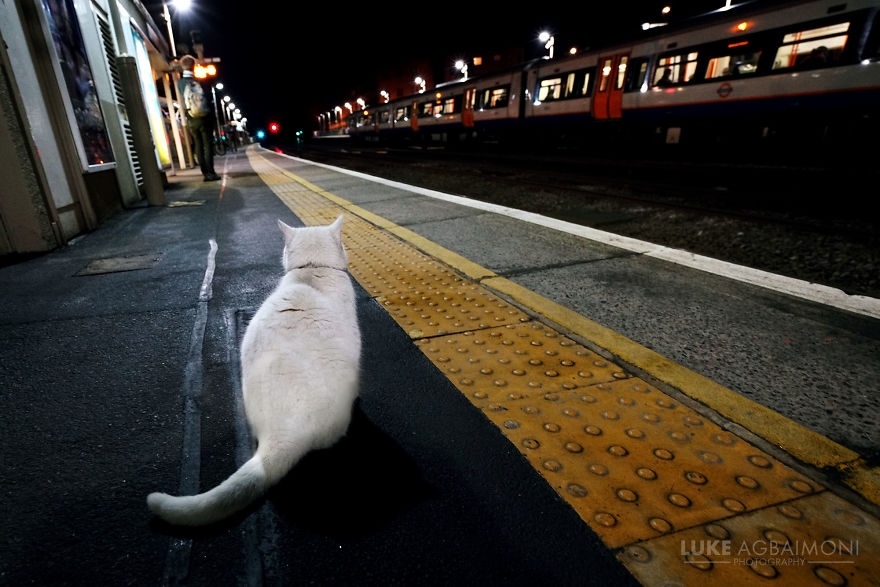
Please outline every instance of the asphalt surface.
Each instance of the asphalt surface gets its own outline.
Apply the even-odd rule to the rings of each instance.
[[[432,366],[376,301],[359,289],[358,305],[364,342],[362,390],[350,434],[338,447],[309,456],[258,508],[217,527],[184,532],[156,523],[145,506],[146,493],[212,486],[227,476],[249,447],[236,413],[237,344],[248,318],[280,277],[281,238],[274,219],[296,225],[301,223],[254,174],[241,150],[219,162],[227,183],[205,183],[190,170],[171,177],[164,206],[126,210],[90,234],[55,252],[0,269],[2,346],[0,352],[2,495],[0,585],[346,585],[479,584],[534,585],[635,584],[614,556],[501,435]],[[212,238],[217,244],[214,273],[209,276]]]

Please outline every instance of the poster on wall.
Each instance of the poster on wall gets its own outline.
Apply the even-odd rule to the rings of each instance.
[[[165,120],[159,105],[159,98],[156,84],[151,67],[146,45],[140,34],[132,27],[133,45],[138,68],[138,72],[153,139],[154,146],[161,166],[171,165],[171,158],[169,142],[165,126]]]
[[[97,94],[81,31],[72,0],[41,0],[60,67],[62,71],[88,167],[99,166],[115,162]]]

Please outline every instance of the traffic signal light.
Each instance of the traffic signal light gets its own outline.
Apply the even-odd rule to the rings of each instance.
[[[278,134],[280,130],[280,125],[276,122],[271,122],[269,125],[269,129],[270,133],[274,134]]]
[[[197,64],[194,69],[194,76],[198,79],[205,79],[209,77],[217,76],[217,67],[212,63],[206,64],[208,65]]]

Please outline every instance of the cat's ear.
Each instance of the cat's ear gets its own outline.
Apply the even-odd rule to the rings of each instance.
[[[289,240],[294,231],[294,228],[286,224],[281,220],[277,219],[278,226],[282,233],[286,242]]]
[[[342,233],[343,215],[340,214],[334,222],[328,226],[332,233],[341,244],[342,241]]]

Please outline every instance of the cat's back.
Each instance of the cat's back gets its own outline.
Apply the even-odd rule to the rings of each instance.
[[[328,268],[309,268],[290,271],[283,276],[275,290],[262,304],[249,323],[242,346],[243,356],[255,351],[266,352],[290,352],[292,348],[304,360],[309,356],[326,352],[334,348],[353,356],[359,354],[360,342],[354,287],[347,272]]]

